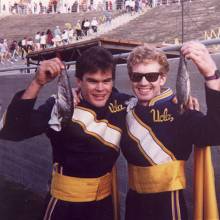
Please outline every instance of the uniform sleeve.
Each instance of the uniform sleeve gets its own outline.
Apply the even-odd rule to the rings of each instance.
[[[21,100],[21,97],[24,91],[21,91],[16,94],[9,105],[7,110],[3,116],[0,127],[1,128],[0,133],[0,138],[15,141],[23,140],[43,133],[47,131],[48,127],[48,122],[50,118],[51,111],[55,101],[53,97],[49,98],[45,103],[35,110],[34,106],[36,99]]]
[[[206,87],[206,96],[207,110],[207,114],[203,115],[201,112],[193,111],[186,112],[181,118],[181,122],[179,125],[179,130],[182,131],[185,140],[189,140],[192,144],[199,146],[216,145],[220,145],[220,137],[219,133],[220,129],[220,92],[210,89]]]

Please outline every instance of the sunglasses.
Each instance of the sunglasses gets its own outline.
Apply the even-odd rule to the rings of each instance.
[[[161,75],[161,73],[159,72],[155,72],[143,73],[133,72],[130,79],[131,79],[132,82],[140,82],[144,76],[145,78],[148,82],[154,82],[158,80],[159,75]]]

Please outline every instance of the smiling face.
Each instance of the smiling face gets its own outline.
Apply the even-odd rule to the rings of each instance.
[[[77,84],[81,91],[81,93],[84,99],[96,107],[104,107],[107,101],[111,94],[113,85],[112,71],[111,70],[107,70],[104,72],[100,70],[94,73],[85,73],[82,78],[83,79],[77,79]]]
[[[147,106],[150,100],[155,97],[159,95],[160,93],[161,86],[162,86],[165,84],[166,80],[166,75],[162,74],[161,74],[155,82],[151,82],[147,81],[145,77],[142,77],[140,81],[139,82],[135,82],[131,81],[132,85],[133,92],[134,92],[138,99],[140,104]],[[145,63],[140,63],[133,66],[132,68],[131,79],[133,73],[138,73],[143,74],[155,72],[160,72],[161,67],[159,63],[155,61],[151,61],[153,62]]]

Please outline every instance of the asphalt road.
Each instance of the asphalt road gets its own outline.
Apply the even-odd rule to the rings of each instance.
[[[44,195],[48,188],[48,180],[50,176],[52,163],[51,160],[51,152],[50,143],[43,134],[41,136],[33,138],[17,143],[0,140],[0,174],[13,181],[21,183],[31,190],[40,194],[40,195]],[[3,108],[0,117],[6,108],[14,94],[17,91],[25,88],[33,76],[32,74],[19,74],[15,75],[7,74],[2,75],[0,71],[0,102]],[[204,91],[204,80],[197,72],[194,66],[190,64],[190,70],[192,94],[198,98],[200,103],[201,109],[204,113],[206,110]],[[126,66],[120,66],[117,68],[116,81],[115,86],[122,92],[131,93],[130,85],[126,71]],[[185,193],[190,215],[192,218],[192,179],[193,175],[192,168],[193,170],[192,156],[187,163],[187,173],[188,183]],[[213,150],[213,161],[215,170],[218,202],[220,208],[220,165],[218,162],[220,159],[220,148],[216,146]],[[118,162],[120,181],[120,190],[123,201],[126,190],[126,164],[121,156]],[[167,86],[175,89],[175,81],[178,63],[178,59],[170,60],[170,72],[168,77]],[[51,94],[56,92],[56,83],[52,82],[45,87],[41,93],[36,104],[37,106],[41,103]],[[220,56],[215,54],[214,58],[220,69]],[[124,210],[124,205],[122,205],[122,214]]]

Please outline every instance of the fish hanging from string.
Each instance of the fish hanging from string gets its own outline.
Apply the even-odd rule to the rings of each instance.
[[[185,106],[186,106],[189,100],[190,95],[191,91],[190,84],[190,79],[188,70],[187,66],[187,62],[182,54],[180,54],[179,64],[178,69],[176,81],[176,95],[178,103],[177,102],[178,107],[178,111],[182,114],[185,110]]]
[[[55,97],[55,103],[51,114],[51,118],[49,122],[50,127],[55,131],[59,131],[68,124],[69,121],[71,121],[74,110],[74,105],[73,94],[71,86],[69,77],[67,71],[66,66],[65,66],[58,78],[57,85],[57,93]]]
[[[57,88],[57,97],[58,113],[62,119],[61,124],[66,125],[66,123],[70,120],[71,120],[73,113],[73,95],[71,86],[69,78],[67,71],[66,66],[65,67],[62,71],[58,79]]]

